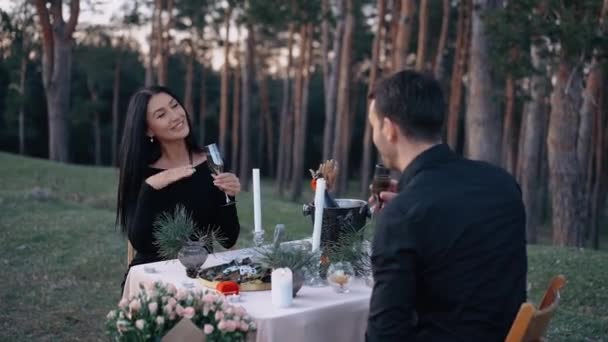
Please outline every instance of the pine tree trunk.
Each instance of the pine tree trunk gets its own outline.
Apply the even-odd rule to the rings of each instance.
[[[232,108],[232,131],[230,144],[231,158],[231,169],[235,174],[239,174],[239,151],[244,152],[242,143],[239,139],[240,133],[241,100],[241,76],[246,70],[242,68],[239,56],[239,52],[238,43],[235,47],[235,54],[237,63],[234,70],[234,82]]]
[[[443,0],[443,10],[441,32],[439,40],[433,67],[433,72],[437,80],[442,80],[444,71],[443,60],[444,62],[445,51],[448,35],[449,25],[449,21],[451,13],[451,9],[450,0]]]
[[[527,242],[533,244],[537,242],[537,235],[543,219],[541,198],[539,195],[541,187],[542,171],[541,165],[546,147],[546,125],[548,117],[548,109],[546,105],[547,91],[547,80],[544,75],[534,74],[530,77],[530,99],[524,105],[521,127],[517,176],[522,190],[522,196],[526,209]],[[540,49],[544,46],[533,45],[530,52],[533,67],[537,70],[543,70],[545,65],[541,57]]]
[[[98,110],[99,102],[99,98],[98,93],[93,83],[87,78],[87,84],[89,92],[93,115],[93,126],[94,148],[94,153],[95,165],[101,165],[101,130],[100,115]]]
[[[206,101],[206,74],[204,65],[201,64],[200,69],[200,96],[199,94],[200,99],[199,110],[199,131],[200,129],[199,135],[201,144],[205,144],[205,123],[207,114]]]
[[[336,111],[336,99],[340,69],[341,51],[341,44],[344,33],[344,25],[343,12],[344,0],[338,0],[338,5],[336,11],[336,25],[333,38],[333,47],[334,57],[332,63],[328,62],[327,79],[327,83],[325,97],[325,119],[323,145],[323,160],[327,160],[332,157],[333,147],[336,142],[334,138],[335,131]],[[328,54],[324,50],[323,55],[324,60],[328,58]]]
[[[608,173],[604,175],[604,170],[606,162],[606,152],[608,149],[608,144],[605,142],[608,129],[608,121],[606,120],[605,103],[605,86],[607,86],[606,78],[601,68],[598,68],[600,76],[598,74],[599,83],[595,89],[590,89],[590,85],[588,82],[586,92],[595,95],[595,99],[596,107],[594,111],[594,125],[596,132],[593,147],[595,162],[594,178],[592,183],[591,194],[590,236],[592,248],[599,249],[599,222],[602,216],[603,200],[606,194],[602,190],[608,182]]]
[[[311,65],[312,53],[312,38],[313,28],[311,23],[302,26],[302,54],[300,64],[301,69],[298,74],[299,78],[299,90],[295,93],[299,95],[300,99],[295,101],[295,105],[299,107],[296,111],[295,131],[294,134],[295,139],[293,152],[294,158],[291,187],[291,200],[296,201],[300,197],[302,190],[304,166],[304,159],[306,152],[306,139],[308,116],[308,89],[310,78],[309,70]]]
[[[194,51],[191,42],[190,45],[190,49],[189,53],[187,57],[186,66],[186,72],[184,90],[185,88],[184,95],[184,105],[187,112],[191,118],[194,113],[193,94],[194,70]]]
[[[428,27],[428,0],[421,0],[420,3],[419,21],[418,40],[418,46],[416,60],[416,70],[420,70],[420,71],[425,69],[427,43]]]
[[[511,74],[508,74],[505,86],[505,108],[502,145],[503,149],[502,162],[506,170],[515,176],[516,158],[516,135],[514,111],[515,93],[515,87],[513,78]]]
[[[346,142],[345,135],[348,134],[344,130],[348,123],[349,108],[351,75],[351,63],[354,27],[354,0],[347,0],[345,11],[345,31],[341,47],[342,51],[340,65],[340,77],[338,89],[337,110],[337,118],[334,150],[333,154],[337,159],[340,170],[340,179],[345,179],[344,182],[338,182],[336,192],[338,194],[342,194],[345,190],[343,186],[348,178],[348,167],[346,157],[344,151],[348,151],[348,146],[343,146]]]
[[[385,9],[386,5],[384,0],[378,0],[378,22],[376,28],[376,35],[375,35],[372,47],[372,58],[369,83],[368,84],[368,94],[371,92],[378,76],[380,50],[381,42],[384,38],[382,29],[384,25]],[[370,183],[372,166],[371,164],[373,147],[372,136],[372,129],[367,119],[365,119],[365,125],[366,125],[363,142],[363,157],[361,167],[361,183],[360,190],[362,198],[366,198],[368,193],[368,187]],[[371,101],[367,101],[366,111],[369,110],[370,104]]]
[[[386,40],[390,42],[385,45],[385,64],[384,66],[387,72],[396,71],[395,61],[395,57],[397,53],[397,38],[399,30],[399,23],[401,18],[400,14],[401,10],[401,0],[389,0],[388,11],[390,13],[391,19],[387,27],[387,38]]]
[[[280,124],[280,131],[277,170],[277,175],[278,191],[279,195],[283,194],[285,184],[285,180],[287,177],[286,166],[289,162],[289,154],[287,141],[290,135],[289,132],[291,131],[289,123],[291,102],[290,97],[290,75],[293,59],[294,23],[289,23],[288,45],[288,62],[286,68],[286,72],[283,85],[283,94]]]
[[[219,145],[220,153],[225,156],[227,151],[228,124],[229,112],[228,94],[229,92],[229,55],[230,51],[229,44],[230,19],[231,19],[232,8],[228,8],[225,18],[225,26],[226,36],[224,42],[224,63],[221,76],[221,91],[219,129]]]
[[[113,81],[112,110],[112,141],[111,146],[112,150],[111,154],[112,158],[112,165],[117,166],[118,164],[118,152],[119,130],[119,102],[120,92],[121,56],[121,51],[119,51],[118,56],[115,62],[114,69]]]
[[[154,60],[157,55],[158,46],[157,42],[158,38],[158,26],[160,14],[160,0],[155,0],[155,4],[153,10],[151,24],[151,31],[149,39],[149,50],[146,59],[145,82],[146,88],[155,84],[154,65]]]
[[[275,165],[274,132],[273,127],[272,116],[270,110],[270,106],[268,90],[268,80],[265,73],[261,72],[260,75],[260,96],[262,117],[264,130],[259,133],[265,136],[265,139],[267,167],[270,178],[274,177]]]
[[[398,71],[404,69],[406,65],[412,33],[412,30],[416,8],[415,0],[401,0],[400,11],[400,17],[398,23],[397,33],[395,43],[395,50],[393,66],[394,66],[393,71]]]
[[[19,96],[20,94],[19,107],[19,117],[18,119],[19,123],[19,153],[24,156],[26,152],[25,145],[25,85],[27,73],[27,54],[25,50],[21,58],[20,67]]]
[[[242,94],[241,127],[240,173],[240,181],[242,188],[248,191],[251,170],[250,165],[251,160],[250,155],[251,151],[250,144],[250,126],[251,108],[252,86],[254,71],[255,32],[253,27],[250,24],[247,28],[248,34],[246,41],[247,45],[245,51],[244,71],[242,74]]]
[[[159,58],[158,73],[158,84],[162,86],[168,86],[168,60],[170,47],[169,44],[170,30],[172,26],[174,16],[173,14],[174,0],[165,0],[164,5],[166,6],[161,8],[161,13],[159,17],[159,23],[158,37],[159,45],[158,54]],[[168,18],[167,23],[163,22],[163,17]],[[166,15],[162,14],[166,11]],[[162,0],[160,5],[162,6]]]
[[[490,37],[486,36],[483,15],[499,7],[500,0],[481,0],[475,3],[472,19],[471,44],[471,50],[469,63],[471,67],[469,73],[470,80],[465,121],[466,125],[466,153],[472,159],[483,160],[496,165],[501,165],[502,118],[494,98],[493,90],[496,85],[491,73],[491,66],[489,60],[489,41]]]
[[[581,72],[563,58],[557,67],[555,78],[556,82],[551,97],[551,111],[547,143],[548,151],[550,186],[552,205],[553,243],[558,246],[573,246],[582,247],[584,228],[588,223],[583,196],[583,169],[579,163],[576,149],[580,108],[581,104],[582,81]]]
[[[46,96],[48,116],[49,142],[49,159],[66,163],[69,158],[68,132],[66,118],[69,111],[70,91],[71,86],[72,38],[79,16],[79,0],[71,0],[70,5],[70,17],[67,23],[63,20],[61,2],[53,2],[48,9],[45,0],[36,0],[35,4],[40,24],[43,42],[42,75]]]
[[[447,126],[447,141],[451,148],[457,151],[459,142],[461,105],[463,97],[462,91],[463,87],[462,83],[462,79],[466,71],[470,44],[471,17],[472,5],[471,0],[463,0],[460,5],[459,10],[459,14],[457,26],[457,36],[454,65],[453,66],[450,84],[449,104]]]

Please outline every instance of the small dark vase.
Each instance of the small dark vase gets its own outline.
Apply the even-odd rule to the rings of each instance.
[[[186,269],[186,273],[188,277],[192,278],[196,278],[201,267],[205,262],[208,256],[208,251],[204,243],[196,241],[187,241],[178,253],[178,259]]]

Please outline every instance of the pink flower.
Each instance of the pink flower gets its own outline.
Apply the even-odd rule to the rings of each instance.
[[[141,308],[141,303],[138,299],[133,299],[129,305],[129,309],[136,312],[140,310]]]
[[[171,297],[170,299],[169,297],[168,304],[169,306],[174,307],[176,306],[177,302],[175,298]]]
[[[140,320],[137,320],[135,324],[137,328],[138,329],[143,331],[145,325],[145,321],[142,319],[138,319]]]
[[[119,302],[118,305],[119,307],[124,309],[125,308],[128,306],[129,302],[126,298],[122,298]]]
[[[192,307],[186,307],[183,311],[183,317],[188,319],[192,319],[194,317],[195,313],[195,309]]]
[[[217,326],[220,331],[226,331],[227,327],[227,322],[222,320],[218,323],[218,326]]]
[[[155,282],[147,281],[145,281],[144,284],[145,289],[148,291],[155,289]]]
[[[162,325],[163,325],[165,321],[163,316],[157,316],[156,321],[157,325],[161,326]]]
[[[234,309],[232,307],[228,307],[225,311],[226,316],[227,315],[230,315],[234,314]]]
[[[173,294],[175,294],[177,292],[177,288],[173,284],[169,284],[168,283],[167,288],[168,293]]]
[[[247,312],[245,308],[241,306],[237,306],[235,310],[236,314],[242,317],[246,315]]]
[[[249,326],[248,324],[244,322],[240,322],[240,330],[246,332],[249,330]]]
[[[162,303],[166,304],[168,302],[169,298],[168,296],[163,296],[161,299]]]
[[[156,314],[156,313],[158,309],[158,304],[155,302],[153,302],[149,304],[148,307],[149,310],[152,315]]]
[[[176,296],[177,300],[182,301],[186,299],[188,295],[189,294],[185,291],[181,289],[179,289]]]
[[[235,331],[237,327],[237,323],[235,321],[229,320],[227,321],[226,322],[226,331],[229,332],[233,332]]]
[[[213,326],[209,324],[205,324],[204,327],[204,333],[207,335],[211,334],[214,330],[214,327]]]
[[[210,308],[208,304],[204,304],[203,309],[203,315],[206,316],[209,314]]]
[[[215,316],[215,320],[217,321],[221,321],[224,317],[224,313],[221,311],[216,311]],[[219,326],[218,327],[219,329]]]
[[[178,303],[175,309],[176,312],[178,316],[183,316],[184,310],[184,308],[179,304]]]
[[[208,304],[213,304],[215,302],[216,298],[213,294],[207,294],[203,296],[203,302],[207,303]]]

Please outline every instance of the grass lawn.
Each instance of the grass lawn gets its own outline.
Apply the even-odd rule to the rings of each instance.
[[[65,165],[0,153],[0,270],[0,301],[4,308],[0,313],[0,341],[105,341],[103,326],[106,313],[117,303],[120,295],[120,285],[126,266],[126,241],[114,228],[114,210],[117,173],[114,169]],[[552,248],[548,246],[529,246],[529,263],[530,301],[538,302],[549,279],[557,273],[564,273],[569,281],[562,295],[563,301],[551,326],[549,337],[551,341],[608,341],[608,252],[599,251]],[[294,239],[304,237],[311,234],[310,218],[301,216],[301,205],[276,198],[271,183],[263,183],[263,221],[267,230],[279,223],[284,223]],[[243,193],[238,200],[239,215],[243,226],[239,246],[250,245],[253,222],[251,194]]]

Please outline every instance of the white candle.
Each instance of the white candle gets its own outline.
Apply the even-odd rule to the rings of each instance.
[[[272,304],[276,307],[281,308],[285,308],[291,306],[293,299],[293,276],[292,271],[288,268],[280,268],[274,270],[271,275],[271,294]]]
[[[314,222],[312,240],[312,252],[316,252],[320,249],[323,215],[325,198],[326,182],[324,178],[319,178],[316,183],[316,189],[314,203],[315,209],[314,218]]]
[[[260,181],[260,169],[253,169],[253,179],[254,213],[254,226],[255,232],[262,232],[262,223],[261,204]]]

